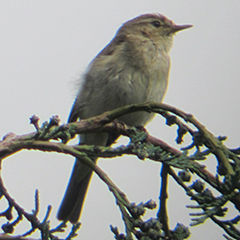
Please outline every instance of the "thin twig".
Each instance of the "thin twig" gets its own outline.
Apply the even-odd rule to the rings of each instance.
[[[170,235],[170,231],[168,223],[167,204],[168,192],[167,194],[168,178],[168,174],[169,166],[165,164],[162,164],[161,177],[161,191],[159,199],[160,199],[160,208],[158,214],[157,213],[158,218],[163,225],[163,229],[167,237],[171,236]]]

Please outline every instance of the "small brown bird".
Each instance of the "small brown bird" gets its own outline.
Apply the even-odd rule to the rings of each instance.
[[[82,79],[83,83],[79,91],[69,117],[69,122],[73,122],[79,119],[84,119],[99,115],[106,111],[112,110],[125,105],[141,103],[152,101],[161,103],[167,88],[170,64],[169,52],[173,44],[173,37],[176,32],[190,27],[193,25],[176,25],[170,20],[164,16],[159,14],[146,14],[135,18],[123,24],[117,32],[115,36],[112,40],[93,60],[88,67]],[[92,174],[92,170],[80,161],[76,160],[69,183],[58,213],[58,219],[76,223],[79,219],[88,185]],[[81,144],[104,146],[109,146],[119,137],[112,134],[98,132],[94,133],[81,134]],[[120,120],[131,126],[137,126],[144,125],[153,118],[154,114],[145,112],[137,112],[119,117]],[[92,158],[93,162],[98,159]]]

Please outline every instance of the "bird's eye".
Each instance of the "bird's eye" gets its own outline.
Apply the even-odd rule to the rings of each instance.
[[[158,21],[154,21],[153,20],[152,25],[157,28],[161,26],[161,23]]]

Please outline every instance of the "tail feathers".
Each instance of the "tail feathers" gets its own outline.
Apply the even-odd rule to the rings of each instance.
[[[68,219],[71,223],[75,223],[79,220],[84,202],[90,179],[92,175],[92,171],[87,165],[82,163],[80,160],[76,159],[74,167],[69,182],[67,189],[59,209],[57,216],[57,219],[67,221]],[[108,138],[108,133],[101,133],[96,133],[81,134],[81,143],[84,144],[90,145],[105,146]],[[95,162],[97,161],[97,158],[91,157],[91,160]]]
[[[75,165],[73,169],[71,177],[66,191],[58,212],[57,217],[60,220],[69,221],[74,224],[78,221],[81,214],[82,209],[86,193],[92,173],[92,171],[87,165],[83,164],[78,160],[76,159]]]

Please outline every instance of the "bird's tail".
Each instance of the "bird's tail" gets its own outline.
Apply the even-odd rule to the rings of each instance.
[[[85,197],[92,174],[92,170],[85,164],[81,163],[77,158],[75,162],[75,163],[69,183],[63,199],[58,212],[57,217],[60,220],[69,221],[72,223],[76,223],[80,217]],[[96,161],[96,158],[92,160]]]

